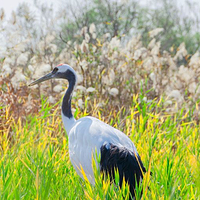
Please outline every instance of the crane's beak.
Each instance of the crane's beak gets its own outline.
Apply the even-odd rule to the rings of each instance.
[[[53,75],[52,72],[36,80],[28,85],[29,86],[33,86],[34,85],[42,82],[53,78],[54,77],[54,73]]]

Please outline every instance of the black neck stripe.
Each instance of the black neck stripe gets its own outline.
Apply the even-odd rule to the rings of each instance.
[[[71,118],[73,116],[71,110],[71,102],[72,92],[73,92],[76,81],[76,80],[75,76],[73,72],[69,70],[67,70],[67,72],[63,74],[62,73],[62,78],[64,78],[68,80],[69,84],[69,86],[64,96],[62,103],[62,111],[65,116],[69,118]]]

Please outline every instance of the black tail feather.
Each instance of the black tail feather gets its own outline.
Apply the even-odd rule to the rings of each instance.
[[[107,175],[109,174],[111,181],[115,181],[115,170],[117,169],[119,173],[119,184],[120,188],[122,186],[123,178],[125,179],[125,182],[129,184],[130,193],[131,193],[130,199],[135,198],[135,191],[136,183],[138,186],[143,178],[143,173],[147,171],[143,165],[143,164],[139,155],[135,155],[134,153],[129,151],[127,148],[123,147],[119,147],[115,145],[111,144],[106,145],[106,144],[101,147],[101,155],[100,168],[101,172],[103,172]]]

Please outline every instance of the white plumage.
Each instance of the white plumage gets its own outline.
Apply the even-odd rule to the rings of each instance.
[[[68,133],[69,141],[69,152],[71,161],[77,172],[81,177],[83,177],[81,173],[77,167],[81,165],[89,181],[94,185],[94,180],[92,166],[92,153],[95,153],[95,148],[99,156],[101,146],[105,144],[107,145],[111,143],[119,147],[125,147],[129,150],[137,154],[137,151],[133,143],[125,134],[120,131],[101,121],[93,117],[83,117],[76,121],[74,121],[73,125]]]
[[[93,184],[95,183],[94,178],[92,166],[92,156],[93,154],[95,159],[95,152],[97,152],[97,155],[101,154],[101,160],[100,164],[96,162],[96,163],[100,168],[102,172],[109,173],[112,179],[112,173],[114,168],[118,168],[120,175],[120,182],[125,176],[125,180],[129,183],[130,187],[131,195],[134,196],[135,180],[136,180],[138,184],[143,177],[143,172],[146,171],[142,163],[135,146],[131,140],[125,134],[118,130],[103,122],[96,118],[92,117],[85,117],[75,120],[72,114],[71,109],[71,97],[75,86],[77,81],[77,76],[75,71],[68,65],[64,64],[59,64],[61,65],[56,66],[52,72],[30,84],[33,85],[44,81],[49,79],[56,78],[60,78],[67,79],[69,83],[68,89],[63,99],[62,108],[62,118],[64,126],[68,135],[69,141],[69,153],[71,162],[79,176],[83,178],[83,176],[80,170],[82,165],[82,167],[89,181]]]

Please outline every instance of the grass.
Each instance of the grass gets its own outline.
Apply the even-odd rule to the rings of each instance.
[[[120,199],[127,194],[128,189],[125,184],[121,190],[107,182],[101,181],[98,170],[95,171],[97,182],[95,187],[84,181],[77,175],[70,162],[68,151],[68,140],[61,121],[59,105],[51,106],[43,99],[40,111],[29,116],[24,120],[20,119],[14,120],[8,106],[0,109],[4,111],[1,117],[2,124],[0,131],[0,195],[1,199],[103,199]],[[161,101],[157,103],[153,101],[148,103],[144,102],[138,103],[138,97],[134,95],[132,104],[129,110],[121,108],[119,112],[111,111],[108,116],[102,116],[103,110],[96,109],[92,110],[90,114],[101,119],[126,133],[135,144],[144,164],[148,171],[145,176],[142,187],[144,192],[142,199],[184,199],[191,200],[200,198],[200,164],[199,160],[200,152],[200,129],[199,124],[191,120],[190,112],[183,112],[184,109],[172,116],[160,111]],[[86,102],[84,112],[76,111],[76,118],[82,117],[88,114],[87,109],[88,102]],[[151,170],[153,175],[149,176]]]

